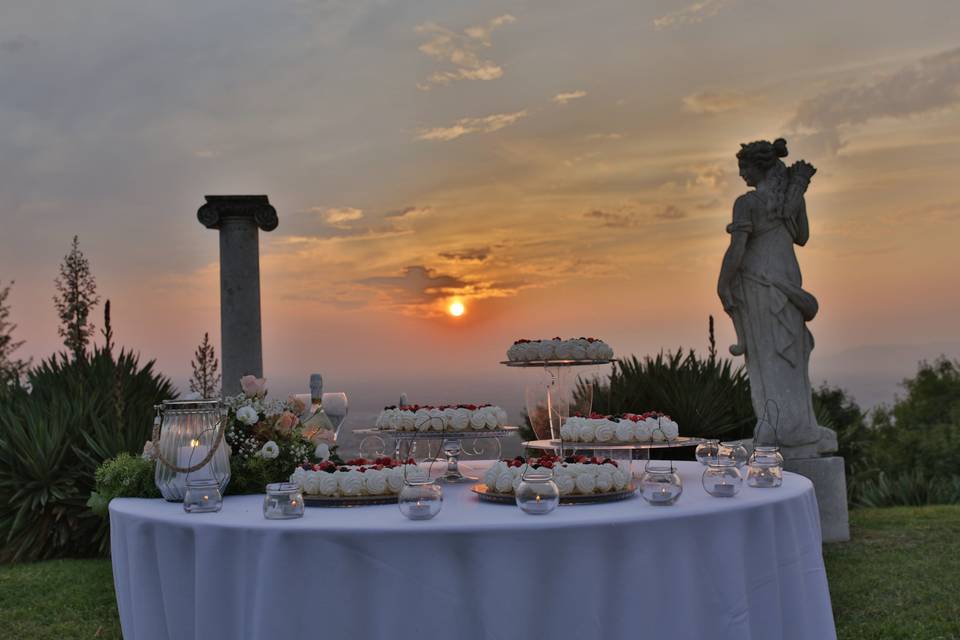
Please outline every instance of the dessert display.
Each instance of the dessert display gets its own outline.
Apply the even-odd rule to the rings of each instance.
[[[582,455],[561,458],[552,454],[544,454],[538,458],[531,457],[527,460],[520,456],[511,460],[500,461],[490,467],[482,479],[488,491],[500,494],[513,494],[520,483],[523,467],[528,463],[535,468],[544,467],[551,469],[553,474],[553,481],[557,484],[561,496],[587,496],[621,492],[631,489],[631,473],[628,467],[621,468],[616,461],[606,458],[589,457]]]
[[[527,339],[518,340],[507,350],[507,357],[510,362],[541,361],[552,361],[556,360],[571,361],[586,360],[605,361],[613,358],[613,349],[602,340],[594,338],[563,339],[556,337],[552,339],[531,340]]]
[[[404,472],[408,480],[426,480],[426,472],[418,467],[412,457],[404,462],[388,457],[381,457],[371,461],[361,458],[350,460],[341,466],[329,460],[316,464],[306,463],[296,469],[289,479],[291,483],[297,484],[306,496],[338,497],[385,496],[398,495],[404,484]]]
[[[567,418],[560,428],[560,437],[563,442],[577,442],[590,443],[601,442],[613,445],[619,444],[659,442],[670,442],[679,438],[679,425],[668,416],[654,411],[641,414],[626,413],[616,416],[593,413],[588,417],[577,415]]]
[[[486,404],[461,404],[439,406],[415,405],[388,406],[379,415],[375,425],[376,429],[413,432],[431,432],[497,430],[507,425],[507,412],[500,407]]]

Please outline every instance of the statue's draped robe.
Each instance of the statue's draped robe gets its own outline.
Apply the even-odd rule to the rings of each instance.
[[[755,411],[758,418],[768,414],[771,423],[779,422],[778,436],[782,446],[795,446],[816,442],[820,435],[813,410],[808,370],[809,357],[815,343],[798,304],[802,304],[811,318],[810,305],[816,306],[816,300],[802,289],[802,277],[794,250],[796,221],[769,213],[763,194],[754,191],[741,196],[734,208],[733,222],[726,228],[729,233],[744,232],[748,237],[741,266],[732,284],[732,291],[736,308],[734,321],[739,323]]]

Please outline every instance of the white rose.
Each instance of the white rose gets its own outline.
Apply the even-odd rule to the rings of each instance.
[[[624,490],[629,485],[630,477],[630,472],[627,470],[618,468],[613,471],[614,490]]]
[[[325,472],[310,471],[305,473],[305,478],[303,486],[303,490],[307,493],[312,495],[316,495],[322,493],[322,476],[327,475],[332,475]]]
[[[387,493],[387,477],[383,470],[369,469],[364,474],[365,484],[367,493],[371,495],[382,495]]]
[[[593,420],[587,419],[578,427],[578,440],[582,442],[590,442],[594,441],[596,427]]]
[[[470,422],[471,426],[474,430],[479,430],[484,428],[486,420],[485,415],[482,411],[478,409],[471,412]]]
[[[592,360],[598,360],[603,359],[602,355],[603,351],[602,349],[603,343],[599,341],[595,341],[588,344],[587,351],[587,357]]]
[[[392,411],[390,417],[389,423],[389,427],[394,430],[400,430],[402,425],[402,412],[398,409]]]
[[[679,435],[679,430],[678,425],[675,421],[668,419],[664,419],[661,424],[661,427],[666,436],[668,440],[672,440],[676,439]]]
[[[614,485],[614,479],[612,469],[601,468],[596,475],[596,487],[599,492],[609,492]],[[602,465],[606,467],[611,465]]]
[[[272,440],[265,443],[261,449],[258,455],[267,460],[271,460],[279,457],[279,446]]]
[[[361,495],[364,490],[364,474],[358,470],[354,469],[344,473],[341,471],[338,483],[341,493],[346,496],[354,496]]]
[[[663,441],[667,439],[665,421],[661,419],[656,421],[656,425],[651,427],[651,433],[653,440],[659,442]]]
[[[314,452],[314,456],[320,460],[323,461],[327,460],[330,456],[330,451],[329,446],[325,443],[319,443],[316,447]]]
[[[569,351],[571,359],[579,360],[586,359],[587,355],[587,348],[589,344],[586,340],[578,340],[580,339],[571,341]]]
[[[556,343],[551,340],[544,340],[539,343],[538,354],[540,360],[550,360],[555,358],[555,351]]]
[[[297,467],[293,474],[289,478],[289,482],[298,485],[302,489],[304,485],[306,470],[301,467]]]
[[[238,409],[236,416],[239,421],[247,426],[251,426],[255,424],[259,421],[259,416],[256,410],[249,406],[245,406]]]
[[[417,410],[414,415],[415,429],[421,432],[427,431],[430,429],[431,419],[430,410],[423,408]]]
[[[492,407],[484,407],[479,411],[482,411],[484,418],[485,423],[485,427],[489,429],[495,429],[498,425],[497,417]]]
[[[469,410],[463,408],[454,410],[454,414],[451,420],[451,426],[456,431],[461,431],[465,430],[469,427],[471,414]]]
[[[508,424],[508,415],[505,409],[501,407],[497,406],[492,408],[497,418],[498,426],[504,426]]]
[[[400,418],[401,429],[405,431],[414,431],[416,428],[416,421],[415,414],[413,411],[405,410],[401,412],[401,420]]]
[[[339,486],[339,476],[344,475],[340,472],[335,472],[331,473],[327,472],[319,472],[318,475],[319,479],[318,486],[319,493],[325,496],[334,496],[338,494]]]
[[[495,464],[489,468],[484,475],[483,482],[486,487],[495,487],[497,478],[500,474],[500,469],[498,464]]]
[[[513,344],[508,348],[507,352],[507,356],[508,360],[512,361],[516,361],[521,359],[522,353],[522,344]]]
[[[572,442],[577,442],[577,434],[576,423],[572,423],[573,418],[570,418],[561,426],[560,433],[561,440]]]
[[[608,442],[614,439],[616,432],[615,423],[608,420],[601,420],[598,424],[594,433],[594,436],[597,442]]]
[[[596,486],[596,479],[593,473],[582,473],[576,476],[576,488],[579,493],[587,495],[594,493]]]
[[[399,493],[403,486],[403,477],[401,467],[396,467],[384,470],[386,473],[387,485],[391,493]]]
[[[430,418],[429,424],[432,431],[443,431],[445,426],[444,413],[441,409],[434,408],[429,410]]]
[[[574,476],[564,473],[559,475],[555,474],[554,481],[558,487],[561,495],[568,495],[574,492],[576,484]]]
[[[608,344],[601,342],[602,347],[601,354],[601,359],[612,359],[614,356],[614,352],[612,348]]]
[[[539,359],[539,341],[532,342],[524,344],[523,356],[523,360],[530,361],[534,361]]]
[[[407,482],[424,482],[429,479],[426,471],[415,465],[404,465],[403,467],[404,471],[402,472]]]
[[[622,419],[616,423],[616,439],[621,442],[628,442],[633,439],[635,423],[631,420],[627,419]]]
[[[649,418],[636,422],[635,431],[635,438],[640,441],[650,440],[652,435],[652,431],[656,426],[656,421],[650,418]]]
[[[497,478],[495,486],[496,493],[512,493],[513,489],[513,477],[512,473],[502,473]]]

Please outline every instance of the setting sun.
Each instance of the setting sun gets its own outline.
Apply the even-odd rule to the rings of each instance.
[[[455,317],[458,317],[463,315],[465,311],[465,307],[463,303],[459,301],[452,301],[448,307],[449,314]]]

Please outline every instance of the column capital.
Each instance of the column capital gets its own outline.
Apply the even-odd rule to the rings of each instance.
[[[224,219],[230,218],[251,220],[260,230],[269,232],[277,228],[279,222],[275,208],[270,204],[267,195],[205,195],[206,203],[198,209],[197,216],[200,223],[211,229],[219,229]]]

